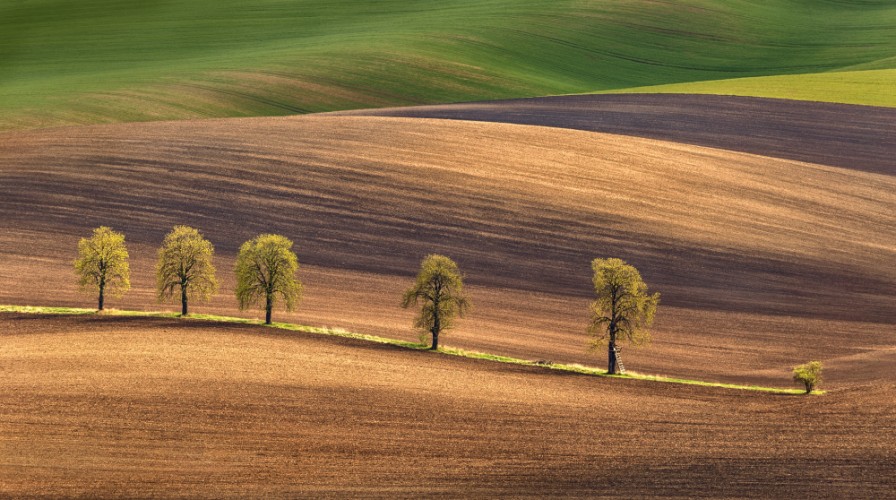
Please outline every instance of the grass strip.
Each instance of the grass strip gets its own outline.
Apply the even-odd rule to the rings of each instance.
[[[186,317],[174,312],[120,310],[114,309],[106,310],[101,313],[94,309],[62,307],[48,307],[0,305],[0,313],[15,313],[61,315],[94,315],[163,318],[173,318],[195,321],[255,325],[284,330],[341,337],[396,346],[402,348],[423,351],[429,350],[426,344],[346,331],[340,328],[317,327],[279,322],[266,325],[261,320],[205,314],[192,314]],[[803,394],[804,390],[794,389],[712,382],[629,372],[625,374],[609,374],[603,369],[576,364],[555,363],[548,361],[535,361],[450,347],[441,347],[437,353],[439,354],[511,364],[538,367],[553,370],[610,378],[627,379],[738,390],[754,391],[775,394]],[[820,395],[826,391],[815,390],[811,394]]]

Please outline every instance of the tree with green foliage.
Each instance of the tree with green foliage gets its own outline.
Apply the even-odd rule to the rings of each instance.
[[[159,301],[172,300],[178,291],[181,300],[182,316],[188,316],[188,299],[193,298],[208,301],[218,288],[213,263],[214,249],[212,244],[195,229],[187,226],[176,226],[165,236],[162,246],[158,251],[158,259],[156,267],[157,295]]]
[[[438,350],[439,334],[453,327],[456,317],[463,317],[471,305],[463,290],[463,278],[456,263],[446,256],[432,254],[423,259],[415,284],[403,294],[402,307],[407,308],[413,305],[421,305],[420,313],[415,320],[414,326],[421,330],[421,340],[429,333],[432,338],[431,350]]]
[[[281,297],[288,311],[292,311],[300,299],[302,292],[302,285],[296,276],[299,265],[296,255],[292,250],[293,242],[280,235],[262,234],[244,243],[240,248],[235,268],[237,283],[235,293],[242,311],[263,301],[266,314],[265,324],[271,324],[272,308]]]
[[[626,341],[635,346],[647,345],[650,341],[649,328],[652,324],[659,301],[659,293],[648,294],[647,286],[636,268],[617,258],[597,259],[592,262],[594,288],[597,298],[591,305],[591,317],[588,330],[592,337],[592,348],[597,349],[608,343],[608,373],[617,374],[618,366],[616,354],[617,342]]]
[[[810,362],[797,366],[793,368],[793,381],[804,384],[807,394],[811,393],[814,389],[822,380],[822,364],[818,361],[810,361]]]
[[[129,255],[125,245],[125,236],[105,226],[94,229],[93,234],[90,238],[81,238],[78,245],[78,258],[74,260],[74,266],[78,279],[78,283],[82,290],[92,293],[98,293],[98,311],[104,310],[105,295],[108,290],[114,297],[120,297],[130,289],[129,272]]]

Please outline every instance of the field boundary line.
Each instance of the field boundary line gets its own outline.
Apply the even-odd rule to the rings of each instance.
[[[606,370],[579,364],[557,363],[541,360],[536,361],[451,347],[442,347],[435,351],[430,351],[427,344],[352,332],[341,328],[319,327],[280,322],[265,325],[263,320],[206,314],[191,314],[186,317],[174,312],[125,310],[109,309],[99,312],[95,309],[64,307],[5,305],[0,305],[0,313],[38,314],[68,316],[82,316],[86,315],[103,316],[178,319],[186,321],[201,321],[225,324],[243,324],[297,332],[346,338],[395,346],[406,349],[445,355],[554,370],[604,378],[626,379],[737,390],[753,391],[781,395],[794,395],[805,394],[804,390],[798,389],[724,383],[646,374],[629,371],[625,374],[608,374]],[[815,390],[812,395],[823,395],[827,391]]]

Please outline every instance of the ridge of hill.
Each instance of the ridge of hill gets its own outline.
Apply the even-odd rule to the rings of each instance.
[[[896,6],[886,1],[826,1],[810,0],[713,2],[708,0],[583,2],[578,0],[448,0],[438,3],[398,0],[371,3],[359,0],[289,2],[285,0],[152,2],[30,0],[0,4],[0,129],[45,127],[50,125],[233,116],[278,115],[347,109],[586,92],[737,77],[809,73],[843,69],[896,67]],[[859,91],[837,94],[851,103]]]
[[[591,376],[610,377],[618,379],[701,386],[722,389],[755,391],[778,395],[789,394],[793,395],[806,394],[805,389],[723,383],[710,381],[646,375],[630,371],[611,375],[607,370],[579,364],[566,364],[549,362],[544,360],[529,360],[481,352],[442,346],[437,350],[432,350],[428,342],[413,342],[367,334],[354,333],[341,328],[319,327],[280,322],[266,324],[262,321],[238,317],[200,314],[191,314],[187,316],[175,312],[108,309],[100,311],[93,309],[62,307],[42,307],[0,304],[0,314],[7,314],[19,319],[25,314],[42,317],[57,316],[74,316],[93,315],[105,317],[114,317],[176,319],[189,322],[210,322],[209,329],[230,324],[252,325],[279,330],[347,338],[377,344],[381,344],[419,351],[428,351],[434,354],[453,356],[513,365],[530,367]],[[811,391],[811,395],[824,395],[826,391],[818,389]],[[196,326],[191,323],[183,323],[191,328]]]
[[[451,120],[316,115],[303,117],[206,120],[77,127],[7,133],[0,145],[0,245],[5,265],[0,270],[0,303],[75,306],[93,302],[77,292],[70,265],[78,239],[100,224],[125,232],[131,249],[133,290],[116,307],[156,309],[153,273],[157,245],[175,223],[197,226],[215,245],[221,292],[202,312],[241,316],[231,295],[233,258],[241,243],[262,232],[281,233],[295,241],[307,293],[297,316],[282,314],[290,322],[333,326],[400,339],[413,339],[412,312],[399,309],[398,300],[426,253],[450,255],[465,273],[476,311],[449,338],[453,346],[515,357],[592,364],[584,329],[592,290],[589,263],[595,257],[619,256],[633,264],[663,297],[652,349],[626,351],[627,368],[650,373],[700,379],[776,385],[796,362],[820,358],[840,383],[873,380],[883,372],[863,368],[886,365],[892,354],[896,267],[895,176],[652,140],[556,128]]]

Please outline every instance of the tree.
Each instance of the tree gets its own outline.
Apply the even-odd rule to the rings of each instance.
[[[98,310],[102,311],[104,307],[105,294],[108,289],[114,297],[120,297],[130,289],[129,274],[129,256],[126,248],[124,235],[104,226],[94,229],[93,234],[90,238],[81,238],[78,245],[78,257],[74,262],[75,271],[78,277],[78,283],[82,290],[98,294]]]
[[[462,276],[455,262],[445,256],[432,254],[423,259],[414,285],[404,293],[402,307],[407,308],[413,305],[421,304],[421,310],[413,325],[420,329],[422,339],[428,332],[432,337],[431,350],[437,350],[440,333],[452,327],[456,317],[463,317],[470,304],[463,291]]]
[[[244,310],[259,303],[263,298],[266,315],[265,324],[271,324],[272,309],[279,297],[284,300],[287,311],[292,311],[301,297],[302,285],[295,275],[299,267],[296,254],[291,251],[294,242],[280,235],[263,234],[241,245],[235,268],[237,281],[236,294],[240,309]]]
[[[194,298],[208,301],[217,289],[215,270],[212,261],[214,254],[213,245],[200,234],[198,230],[187,226],[176,226],[166,236],[161,247],[158,251],[158,259],[156,267],[157,295],[160,302],[173,299],[178,290],[182,307],[182,316],[188,316],[188,298]]]
[[[593,340],[592,346],[596,349],[608,343],[608,373],[616,374],[618,366],[616,355],[617,342],[625,340],[635,346],[646,345],[650,340],[649,328],[653,322],[659,299],[659,293],[648,295],[647,287],[636,268],[617,258],[599,259],[593,259],[592,268],[594,272],[593,283],[597,298],[591,305],[591,316],[589,330]]]
[[[810,361],[810,362],[797,366],[793,368],[793,381],[804,384],[807,394],[811,393],[814,389],[822,380],[822,364],[818,361]]]

